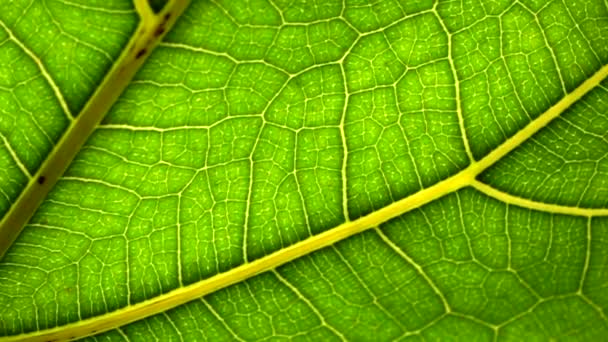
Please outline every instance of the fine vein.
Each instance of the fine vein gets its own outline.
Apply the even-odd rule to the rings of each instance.
[[[272,270],[291,261],[338,242],[363,231],[374,228],[383,223],[453,192],[468,186],[481,187],[475,178],[485,170],[490,167],[557,117],[601,82],[608,74],[608,64],[601,69],[572,92],[490,153],[485,157],[454,175],[427,188],[356,220],[343,223],[336,227],[251,262],[243,264],[228,271],[177,289],[156,297],[106,314],[58,327],[20,335],[0,338],[0,342],[16,341],[26,338],[30,341],[42,341],[80,338],[106,331],[158,314],[231,285],[238,283],[261,273]]]
[[[479,161],[473,162],[468,167],[452,176],[429,187],[356,220],[343,223],[336,227],[251,262],[243,264],[228,271],[139,303],[106,314],[58,327],[20,335],[0,338],[0,342],[26,339],[30,341],[42,341],[80,338],[117,328],[126,324],[163,312],[231,285],[245,280],[263,272],[269,271],[293,260],[316,251],[361,232],[370,229],[455,191],[470,186],[487,190],[475,179],[478,175],[493,165],[557,117],[601,82],[608,74],[608,66],[604,66],[596,73],[529,124]],[[512,197],[502,197],[507,200]]]
[[[557,214],[592,217],[590,216],[608,216],[608,209],[604,208],[585,208],[574,206],[570,206],[540,202],[516,196],[502,191],[482,182],[475,180],[471,185],[472,187],[490,197],[500,200],[501,202],[516,205],[525,208]]]
[[[150,9],[140,13],[141,20],[137,29],[128,45],[98,88],[89,100],[82,111],[72,122],[58,143],[0,222],[0,260],[49,192],[66,169],[99,123],[119,96],[128,85],[149,54],[162,38],[164,33],[174,24],[177,17],[181,14],[188,4],[190,0],[171,0],[160,13],[154,15]],[[140,0],[135,1],[139,11],[144,2]],[[45,70],[40,62],[35,59],[44,74]],[[0,21],[0,26],[6,28]]]

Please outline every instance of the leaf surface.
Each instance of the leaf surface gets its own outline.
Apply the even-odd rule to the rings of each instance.
[[[253,340],[270,339],[333,340],[457,339],[468,340],[597,340],[608,334],[608,217],[608,9],[604,1],[406,1],[194,1],[138,71],[0,262],[0,328],[1,340],[31,339],[150,340]],[[2,213],[19,204],[19,193],[35,186],[34,174],[63,133],[71,131],[70,121],[102,98],[94,90],[114,61],[114,71],[126,62],[120,55],[146,7],[124,8],[124,2],[47,2],[12,5],[0,15],[0,67],[10,71],[0,81],[1,123],[23,117],[51,137],[41,144],[13,139],[35,139],[26,126],[16,123],[0,132],[5,144],[0,187],[6,198]],[[23,33],[48,22],[49,27],[81,27],[71,47]],[[54,53],[87,56],[70,64],[52,57]],[[95,30],[103,15],[103,31],[119,32],[114,42]],[[111,56],[105,64],[92,58],[99,49]],[[164,12],[180,1],[168,1]]]

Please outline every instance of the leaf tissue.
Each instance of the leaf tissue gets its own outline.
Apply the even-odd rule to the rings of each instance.
[[[601,0],[329,0],[132,0],[16,0],[1,4],[0,19],[0,341],[192,341],[273,340],[328,341],[456,340],[469,341],[600,341],[608,337],[608,2]]]

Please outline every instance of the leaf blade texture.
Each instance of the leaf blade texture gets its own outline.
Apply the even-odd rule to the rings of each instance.
[[[437,340],[601,339],[608,331],[606,230],[608,226],[608,103],[608,10],[604,1],[470,1],[296,2],[277,1],[194,1],[158,45],[100,123],[0,263],[0,332],[6,340],[24,338],[85,338],[96,341],[131,340],[259,340],[268,338],[314,340]],[[46,91],[40,100],[55,116],[80,111],[114,61],[126,44],[144,7],[125,7],[124,3],[47,2],[12,6],[2,17],[6,54],[2,66],[17,52],[23,61],[23,77],[6,84],[3,96],[29,99],[37,88]],[[57,72],[52,55],[60,45],[25,35],[30,15],[61,31],[63,19],[67,38],[73,25],[114,19],[120,33],[115,40],[91,40],[95,27],[80,30],[70,53],[91,55],[112,45],[107,64],[99,63],[89,81],[79,72]],[[33,163],[21,155],[29,150],[5,137],[8,168],[0,183],[8,197],[6,211],[26,182],[22,169],[34,174],[71,119],[48,120],[54,133]],[[1,118],[9,118],[19,107],[4,106]],[[87,13],[70,19],[67,7]],[[87,64],[76,59],[72,65],[88,70]],[[35,123],[36,115],[20,114]]]

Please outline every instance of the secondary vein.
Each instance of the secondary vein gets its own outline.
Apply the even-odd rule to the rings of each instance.
[[[165,32],[174,24],[176,19],[187,7],[189,0],[171,0],[161,12],[151,17],[148,12],[142,14],[142,20],[127,46],[102,83],[89,100],[79,115],[73,121],[54,148],[5,215],[0,222],[0,260],[49,192],[80,150],[90,135],[95,129],[137,72],[151,51],[164,36],[158,32]],[[37,60],[39,67],[44,71],[42,64]],[[0,26],[6,28],[4,24],[0,22]],[[156,30],[162,26],[163,31]]]
[[[452,176],[429,187],[356,220],[344,223],[336,227],[263,257],[211,277],[142,302],[99,316],[55,328],[14,336],[0,338],[0,342],[21,340],[26,338],[30,341],[41,341],[80,338],[110,330],[168,310],[231,285],[238,283],[263,272],[269,271],[300,257],[334,244],[349,237],[377,226],[446,195],[468,186],[479,186],[476,177],[497,162],[548,124],[595,87],[608,76],[608,65],[606,65],[575,89],[513,136],[508,139],[485,157]]]

